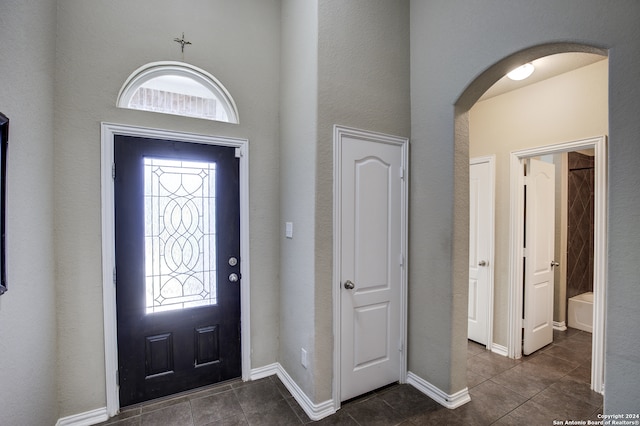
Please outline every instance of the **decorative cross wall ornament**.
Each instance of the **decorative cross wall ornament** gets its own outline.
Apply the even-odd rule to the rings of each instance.
[[[189,41],[186,41],[184,37],[184,31],[181,38],[176,38],[173,40],[181,45],[182,58],[184,61],[184,51],[185,45],[189,45],[193,44]]]

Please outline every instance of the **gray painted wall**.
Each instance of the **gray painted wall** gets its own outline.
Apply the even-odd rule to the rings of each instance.
[[[640,150],[639,136],[640,86],[636,83],[640,77],[640,30],[637,24],[640,14],[640,3],[633,1],[610,2],[569,0],[561,2],[550,0],[531,1],[458,2],[413,0],[411,4],[412,161],[422,166],[412,168],[411,218],[412,236],[411,245],[410,282],[412,287],[410,341],[411,369],[441,389],[452,393],[466,387],[464,358],[466,329],[466,247],[464,217],[467,207],[463,199],[468,187],[462,160],[469,157],[463,126],[459,144],[454,144],[454,106],[460,98],[463,112],[472,105],[480,94],[512,65],[514,61],[499,62],[524,49],[552,42],[574,42],[609,49],[609,159],[609,258],[606,326],[605,409],[607,413],[635,412],[640,405],[637,385],[640,381],[640,329],[629,325],[636,323],[640,313],[640,265],[637,261],[640,246],[640,196],[637,190],[640,180],[636,171]],[[519,59],[530,60],[536,56],[525,52]],[[426,328],[418,329],[414,324],[424,324]],[[494,63],[499,65],[483,75]],[[471,84],[466,96],[460,97]]]
[[[122,0],[59,0],[58,5],[55,148],[55,239],[57,268],[58,318],[58,392],[61,418],[105,406],[101,257],[100,170],[100,121],[226,136],[249,138],[250,146],[251,325],[252,339],[251,355],[253,368],[276,362],[278,345],[279,203],[279,114],[280,1],[198,1],[144,0],[133,2]],[[213,73],[230,92],[239,108],[240,124],[236,125],[115,108],[116,97],[125,79],[137,68],[151,61],[181,59],[179,45],[172,40],[183,32],[192,45],[185,48],[185,61]]]
[[[409,137],[410,127],[409,79],[409,1],[369,0],[325,0],[319,4],[319,32],[318,117],[317,141],[315,246],[316,250],[315,278],[316,310],[316,358],[319,365],[316,372],[317,402],[331,398],[333,342],[332,329],[333,324],[332,277],[333,237],[333,126],[336,124],[405,137]]]
[[[314,267],[315,261],[314,242],[316,161],[318,94],[318,5],[316,0],[305,1],[283,0],[282,5],[282,27],[281,90],[280,193],[281,219],[279,237],[281,245],[280,304],[280,333],[279,362],[293,379],[312,400],[315,394],[315,372],[317,363],[314,354],[316,346],[314,291]],[[285,239],[285,222],[293,222],[293,239]],[[301,364],[301,348],[308,352],[309,365],[306,370]]]
[[[284,221],[294,221],[294,238],[289,240],[282,238],[280,363],[316,404],[332,398],[333,358],[333,126],[337,124],[403,136],[409,135],[409,5],[407,1],[363,0],[345,2],[333,0],[317,2],[283,1],[283,10],[281,156],[282,222],[280,228],[284,236]],[[310,355],[310,369],[304,370],[300,363],[300,347],[305,347]]]
[[[25,2],[18,0],[2,1],[0,16],[0,111],[10,118],[7,184],[7,251],[9,291],[0,298],[0,424],[7,425],[33,424],[46,425],[54,424],[57,418],[56,371],[56,342],[55,277],[53,247],[53,130],[55,43],[55,2],[44,0]]]

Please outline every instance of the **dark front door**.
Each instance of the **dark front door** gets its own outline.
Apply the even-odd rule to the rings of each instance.
[[[232,147],[124,136],[115,136],[115,175],[116,289],[120,405],[125,406],[241,376],[240,331],[239,162]]]

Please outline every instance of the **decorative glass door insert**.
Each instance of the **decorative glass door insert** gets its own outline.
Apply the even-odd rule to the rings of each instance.
[[[144,157],[144,164],[145,268],[146,292],[146,314],[150,313],[213,305],[217,304],[216,255],[216,163]]]

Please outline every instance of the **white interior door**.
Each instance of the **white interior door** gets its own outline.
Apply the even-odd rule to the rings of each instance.
[[[470,167],[470,197],[469,260],[469,294],[468,317],[468,339],[485,345],[489,344],[490,307],[492,300],[492,294],[490,283],[492,263],[493,221],[493,191],[492,172],[493,162],[484,159],[479,161],[472,160]]]
[[[528,355],[553,342],[553,308],[554,286],[554,271],[555,188],[555,164],[547,163],[533,159],[529,159],[527,165],[526,189],[525,238],[524,332],[523,353]]]
[[[403,348],[401,312],[401,287],[403,283],[403,250],[405,227],[403,223],[404,201],[406,184],[403,178],[405,144],[401,145],[378,140],[374,134],[365,138],[345,136],[341,137],[338,185],[340,205],[338,210],[339,218],[340,258],[339,275],[341,316],[340,321],[340,400],[345,400],[397,381],[401,380],[401,355]]]

